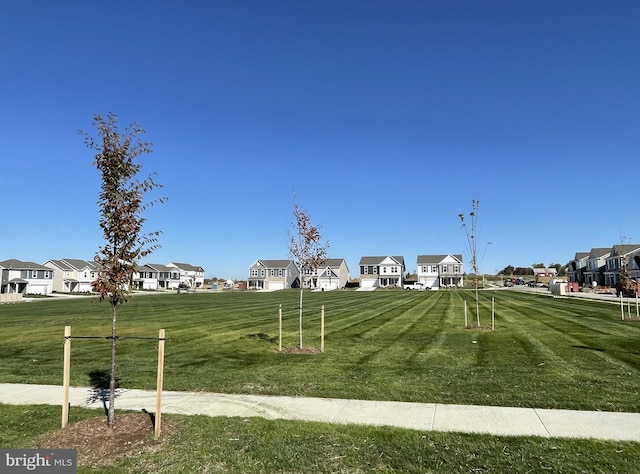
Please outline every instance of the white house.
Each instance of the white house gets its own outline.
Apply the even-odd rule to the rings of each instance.
[[[299,287],[300,283],[300,275],[298,270],[292,260],[258,260],[249,267],[249,277],[247,281],[248,289],[269,290],[279,290]]]
[[[464,272],[462,255],[456,254],[447,254],[445,255],[419,255],[417,258],[417,274],[418,282],[423,283],[425,287],[434,290],[442,288],[464,286]]]
[[[403,277],[405,273],[405,268],[404,257],[400,256],[363,256],[359,262],[360,272],[360,286],[363,288],[369,288],[401,286]]]
[[[158,289],[169,290],[178,288],[180,284],[180,271],[175,267],[171,267],[162,264],[148,263],[142,266],[141,269],[146,273],[143,279],[139,274],[137,277],[143,280],[151,280],[155,278],[157,282],[156,288],[150,288],[153,284],[151,281],[146,281],[146,284],[149,289]],[[139,282],[137,283],[140,284],[145,285],[145,281]],[[136,281],[136,276],[134,276],[134,284]]]
[[[204,283],[204,268],[185,263],[167,263],[168,267],[176,268],[179,272],[180,278],[180,283],[190,288],[201,288]]]
[[[17,293],[30,294],[47,295],[53,292],[53,276],[54,270],[48,267],[32,262],[27,262],[14,259],[0,261],[0,293]]]
[[[135,289],[148,290],[156,290],[160,288],[159,277],[160,272],[156,269],[151,266],[145,264],[137,267],[133,277],[133,286]]]

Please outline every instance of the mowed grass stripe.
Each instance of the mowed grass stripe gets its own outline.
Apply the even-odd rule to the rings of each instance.
[[[169,390],[193,390],[399,400],[431,402],[638,411],[639,373],[638,322],[621,322],[616,305],[588,304],[576,299],[555,299],[509,291],[480,291],[481,325],[490,325],[492,297],[496,302],[496,331],[464,329],[464,299],[467,298],[469,324],[475,324],[475,291],[412,292],[391,290],[370,292],[304,292],[304,346],[319,347],[320,309],[325,304],[326,350],[324,354],[286,354],[277,352],[278,306],[283,305],[284,345],[290,348],[298,343],[298,291],[266,293],[241,292],[136,296],[119,309],[118,333],[125,336],[156,336],[159,328],[167,329],[165,388]],[[90,299],[40,302],[0,306],[0,382],[61,383],[63,326],[71,324],[73,335],[109,335],[109,304],[92,304]],[[118,340],[118,366],[121,385],[133,388],[155,387],[156,345],[155,341]],[[108,340],[72,340],[72,384],[87,385],[89,372],[109,367]]]

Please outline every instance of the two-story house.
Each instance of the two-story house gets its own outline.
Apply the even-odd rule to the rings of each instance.
[[[144,264],[145,265],[138,266],[133,276],[133,288],[140,290],[156,290],[160,288],[159,281],[159,271],[151,266]]]
[[[583,285],[585,281],[584,279],[584,275],[589,257],[589,252],[576,252],[574,259],[570,261],[568,267],[567,271],[568,281],[578,283],[579,285]]]
[[[359,262],[360,272],[360,284],[361,288],[396,287],[401,286],[405,271],[404,257],[400,256],[363,256]]]
[[[74,259],[66,258],[57,260],[49,260],[43,264],[54,271],[53,282],[53,291],[65,293],[85,293],[92,292],[91,282],[97,279],[100,268],[97,263],[80,259]]]
[[[624,244],[622,245],[614,245],[611,249],[608,256],[605,261],[604,276],[604,283],[606,286],[615,287],[620,280],[620,271],[624,266],[630,271],[629,265],[632,260],[632,256],[640,252],[640,244]]]
[[[599,285],[605,285],[604,276],[604,271],[606,267],[606,259],[610,256],[611,248],[592,248],[586,261],[586,266],[584,272],[583,271],[585,285],[592,285],[595,283]]]
[[[417,274],[418,282],[424,284],[426,288],[437,290],[441,288],[464,286],[464,278],[463,257],[459,254],[447,254],[445,255],[419,255],[417,258]]]
[[[150,282],[146,282],[149,289],[156,289],[169,290],[179,288],[180,282],[180,271],[175,267],[171,267],[162,264],[148,263],[141,267],[145,272],[145,280],[149,280],[155,277],[157,284],[156,288],[151,288],[149,287],[154,284]],[[138,276],[134,276],[134,282]],[[142,285],[146,284],[142,281]]]
[[[168,263],[167,266],[175,268],[179,271],[180,277],[180,283],[184,286],[191,288],[201,288],[204,283],[204,268],[185,263]]]
[[[349,270],[345,259],[329,259],[317,268],[311,269],[304,269],[304,282],[305,288],[319,289],[326,291],[336,289],[344,288],[347,284],[350,278]]]
[[[299,287],[300,283],[300,275],[298,270],[292,260],[258,260],[249,267],[249,277],[247,281],[248,289],[265,290],[279,290]]]
[[[0,261],[0,293],[19,293],[28,294],[47,295],[53,292],[53,276],[54,270],[48,267],[32,262],[10,259],[8,260]]]

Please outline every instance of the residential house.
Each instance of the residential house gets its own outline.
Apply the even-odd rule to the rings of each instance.
[[[419,255],[417,258],[417,274],[418,282],[424,284],[426,288],[434,290],[442,288],[464,286],[464,278],[463,257],[459,254],[447,254],[445,255]]]
[[[344,288],[347,284],[350,278],[349,270],[345,259],[326,259],[324,263],[317,268],[304,270],[305,275],[304,282],[305,288],[321,289],[326,291],[336,289]]]
[[[606,261],[611,252],[611,248],[592,248],[586,261],[586,267],[583,273],[584,277],[584,284],[590,286],[594,284],[601,285],[605,285],[604,276],[604,271],[606,267]]]
[[[53,291],[64,293],[83,293],[92,292],[91,282],[97,279],[100,267],[97,263],[78,259],[64,258],[66,259],[50,260],[44,263],[44,266],[50,268],[54,271],[53,282]]]
[[[360,272],[360,286],[363,288],[369,288],[401,286],[403,277],[405,273],[405,268],[404,257],[400,256],[363,256],[359,262]]]
[[[150,289],[154,289],[169,290],[178,288],[180,284],[180,272],[178,268],[160,264],[148,263],[139,268],[144,271],[145,277],[141,279],[144,280],[136,282],[139,284],[145,285],[145,280],[152,280],[155,278],[157,282],[157,286],[154,288],[150,288],[153,286],[153,282],[147,281],[147,287]],[[134,284],[136,279],[140,280],[141,276],[139,274],[134,276]]]
[[[576,252],[574,259],[569,262],[567,273],[569,283],[570,282],[575,282],[582,286],[585,282],[584,275],[589,257],[589,252]]]
[[[620,280],[620,270],[625,266],[631,271],[628,267],[634,256],[640,252],[640,244],[625,244],[623,245],[614,245],[611,249],[607,258],[606,257],[604,272],[604,282],[605,286],[615,287]]]
[[[628,268],[631,274],[631,278],[640,284],[640,252],[635,252],[629,256]]]
[[[137,267],[133,277],[133,288],[140,290],[157,290],[160,288],[159,277],[160,271],[152,266],[146,264]],[[177,280],[179,284],[179,278]]]
[[[54,270],[48,267],[32,262],[27,262],[14,259],[8,259],[10,260],[0,261],[0,293],[17,293],[30,294],[47,295],[53,292],[53,276]]]
[[[292,260],[258,260],[249,267],[249,277],[247,281],[248,289],[269,290],[277,290],[300,287],[300,275],[298,270]]]
[[[167,266],[178,269],[180,277],[180,284],[190,288],[201,288],[204,284],[204,268],[185,263],[168,263]]]

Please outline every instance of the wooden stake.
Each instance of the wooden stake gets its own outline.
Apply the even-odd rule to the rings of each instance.
[[[324,352],[324,345],[325,325],[325,309],[323,304],[321,307],[321,347],[320,349],[323,354]]]
[[[467,301],[465,298],[464,303],[464,326],[467,327],[468,327],[468,323],[467,306]]]
[[[68,425],[69,419],[69,395],[70,373],[70,355],[71,333],[71,326],[65,326],[64,333],[64,348],[63,371],[63,389],[62,412],[62,428],[64,428]]]
[[[165,338],[165,329],[160,329],[159,333],[158,356],[157,391],[155,415],[155,438],[159,437],[161,430],[161,404],[163,385],[164,356]]]
[[[620,303],[621,315],[621,319],[624,320],[624,311],[623,296],[621,292],[620,297]]]
[[[279,350],[281,353],[282,349],[282,306],[280,303],[279,308]]]
[[[492,330],[495,330],[495,298],[492,298]]]

